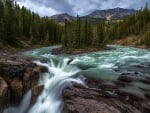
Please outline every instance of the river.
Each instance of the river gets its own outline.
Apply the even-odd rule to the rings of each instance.
[[[149,65],[150,63],[150,52],[149,50],[130,47],[113,45],[108,45],[108,46],[113,49],[110,50],[102,51],[87,53],[76,55],[68,55],[64,54],[58,55],[52,55],[51,53],[51,49],[61,47],[59,46],[47,47],[26,51],[22,53],[23,55],[32,57],[36,59],[37,60],[33,61],[39,65],[43,65],[49,68],[49,73],[47,73],[41,74],[41,76],[39,80],[39,84],[44,84],[44,89],[40,96],[38,98],[36,102],[28,111],[28,113],[61,113],[61,112],[63,108],[63,103],[61,97],[61,93],[64,87],[68,86],[66,85],[71,85],[73,82],[85,85],[84,82],[84,77],[90,76],[91,77],[98,78],[102,79],[107,82],[111,82],[117,80],[121,73],[133,73],[137,72],[140,74],[136,75],[141,78],[150,75]],[[132,85],[125,88],[119,90],[125,90],[131,93],[139,94],[139,95],[143,96],[145,92],[146,91],[141,88],[145,89],[150,90],[150,85],[136,81],[131,83]],[[10,108],[4,111],[4,113],[23,113],[27,112],[25,108],[28,108],[31,95],[29,91],[24,98],[21,105],[18,107],[14,108]],[[148,68],[144,68],[144,70],[136,67],[139,66],[148,66]]]

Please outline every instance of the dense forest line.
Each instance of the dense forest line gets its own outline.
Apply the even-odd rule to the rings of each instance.
[[[105,30],[105,24],[102,22],[101,21],[95,26],[90,19],[90,18],[87,17],[83,23],[81,23],[81,20],[79,16],[77,16],[76,20],[72,22],[66,20],[65,23],[64,29],[64,33],[62,37],[62,45],[63,43],[64,47],[69,48],[74,48],[76,49],[81,48],[94,47],[92,48],[103,47],[105,44],[105,36],[104,38]]]
[[[17,48],[32,47],[36,45],[40,45],[43,46],[48,45],[61,44],[66,48],[76,48],[74,49],[83,48],[99,48],[104,47],[107,43],[111,43],[115,41],[116,40],[122,40],[129,36],[136,36],[135,41],[136,41],[136,45],[144,45],[148,47],[150,47],[150,11],[148,8],[148,4],[146,4],[145,8],[138,11],[136,14],[129,16],[123,20],[112,24],[111,21],[110,21],[106,23],[105,22],[100,20],[97,24],[93,24],[92,19],[86,17],[84,21],[78,16],[77,16],[76,20],[73,21],[65,20],[65,25],[62,25],[55,22],[47,17],[41,17],[37,14],[28,10],[24,7],[21,7],[11,0],[0,0],[0,49],[4,49],[7,47],[13,47]]]
[[[150,9],[148,9],[148,5],[147,2],[145,8],[138,11],[137,13],[126,18],[122,21],[119,22],[112,26],[110,26],[108,31],[106,35],[107,38],[109,42],[116,40],[123,40],[127,38],[128,36],[132,36],[129,38],[133,38],[134,36],[134,40],[131,41],[134,41],[129,43],[132,43],[130,44],[135,43],[135,45],[143,45],[147,47],[150,47]]]
[[[21,7],[18,5],[12,0],[0,0],[0,47],[1,49],[9,46],[17,48],[30,47],[37,44],[40,45],[44,45],[57,44],[61,42],[61,39],[60,39],[62,31],[62,26],[61,26],[53,21],[48,19],[48,17],[44,17],[42,18],[37,14],[32,12],[24,7]]]
[[[95,24],[94,26],[88,17],[85,22],[81,24],[80,19],[81,18],[77,17],[76,21],[72,22],[65,22],[65,32],[63,36],[63,45],[66,47],[78,48],[87,47],[103,47],[108,43],[113,43],[117,40],[122,40],[123,43],[120,44],[126,44],[125,40],[126,42],[127,37],[129,37],[130,45],[138,46],[142,45],[148,47],[150,47],[150,10],[148,9],[148,5],[146,2],[146,6],[142,9],[138,11],[137,12],[136,14],[132,15],[129,16],[120,21],[115,23],[110,20],[110,21],[106,23],[101,21],[100,23],[95,26]]]

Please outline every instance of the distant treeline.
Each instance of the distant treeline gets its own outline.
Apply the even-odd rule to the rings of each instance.
[[[13,0],[0,0],[0,48],[4,48],[6,46],[19,47],[19,48],[27,46],[30,46],[38,44],[46,44],[44,45],[57,44],[61,42],[61,40],[62,26],[61,26],[53,21],[48,19],[49,18],[45,17],[41,18],[38,14],[32,12],[24,7],[20,8]]]
[[[107,39],[107,40],[111,42],[111,41],[120,39],[124,39],[129,36],[135,35],[136,37],[136,44],[139,45],[144,45],[148,47],[150,47],[150,10],[148,9],[148,5],[147,2],[145,8],[138,11],[137,13],[126,18],[124,20],[117,23],[113,26],[110,26],[108,31],[106,35]]]
[[[76,21],[72,22],[65,22],[65,31],[63,37],[62,35],[63,43],[64,47],[70,48],[70,47],[74,48],[91,47],[101,47],[105,46],[106,43],[111,43],[115,41],[116,40],[123,40],[127,38],[129,36],[134,36],[137,38],[133,40],[136,41],[134,42],[130,42],[130,44],[137,42],[136,43],[136,45],[143,45],[147,47],[150,47],[150,10],[148,9],[148,5],[146,2],[146,6],[142,9],[138,11],[137,12],[136,14],[126,17],[124,20],[111,23],[111,21],[108,21],[107,24],[101,21],[100,23],[95,26],[96,25],[93,25],[89,18],[86,18],[84,23],[81,24],[80,17],[79,19],[78,15]]]
[[[76,20],[72,22],[66,20],[65,23],[64,29],[64,33],[62,37],[62,45],[63,43],[64,47],[69,48],[74,48],[78,49],[79,48],[92,47],[96,48],[94,47],[101,47],[105,45],[105,35],[104,37],[105,32],[106,32],[104,23],[103,22],[99,22],[99,24],[93,26],[91,21],[90,18],[86,18],[84,22],[82,21],[83,22],[82,24],[79,16],[77,16]]]
[[[76,20],[73,21],[65,20],[65,25],[61,25],[51,20],[47,17],[41,17],[37,14],[32,12],[24,7],[19,7],[14,1],[10,0],[0,0],[0,49],[2,49],[6,46],[23,48],[24,47],[30,47],[36,45],[48,45],[61,44],[66,48],[77,48],[75,49],[81,48],[94,47],[92,48],[103,47],[109,42],[113,42],[115,40],[120,40],[124,39],[129,36],[134,35],[136,36],[137,44],[141,45],[145,45],[150,48],[150,11],[148,8],[148,4],[146,4],[145,8],[138,11],[136,14],[129,16],[122,21],[116,21],[116,23],[111,24],[111,21],[106,23],[100,20],[97,24],[93,24],[92,19],[91,19],[87,17],[83,21],[78,15],[76,19]]]

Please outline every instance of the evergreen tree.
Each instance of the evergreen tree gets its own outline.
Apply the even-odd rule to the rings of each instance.
[[[5,27],[4,24],[4,5],[2,1],[0,0],[0,41],[3,41],[4,39],[4,32],[5,28],[3,27]]]
[[[104,39],[105,41],[104,37],[105,39],[104,34],[104,25],[100,23],[97,27],[97,35],[98,41],[98,45],[101,46],[104,44]]]
[[[5,5],[5,38],[7,43],[11,45],[17,46],[18,41],[17,43],[16,39],[17,41],[16,37],[16,33],[17,21],[16,23],[17,19],[15,13],[14,6],[13,2],[9,0],[6,0]]]

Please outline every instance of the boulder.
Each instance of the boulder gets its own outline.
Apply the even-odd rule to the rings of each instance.
[[[12,79],[14,80],[10,81],[9,86],[8,84],[9,90],[9,104],[16,105],[14,104],[19,104],[24,94],[23,88],[23,84],[21,80],[16,79]]]
[[[140,79],[139,80],[139,81],[145,83],[146,84],[150,84],[150,78],[142,78]]]
[[[148,93],[145,93],[145,97],[146,97],[150,99],[150,92],[146,92]]]
[[[36,91],[36,89],[39,90],[40,88],[39,89],[37,88],[34,89],[33,87],[37,86],[40,75],[40,73],[48,72],[48,71],[47,67],[41,66],[36,65],[38,64],[33,63],[31,59],[30,58],[26,58],[18,56],[9,56],[5,57],[1,57],[0,60],[0,77],[1,75],[2,79],[0,79],[0,89],[1,87],[0,93],[2,94],[6,94],[4,93],[8,92],[7,95],[9,96],[5,97],[8,99],[4,99],[5,102],[0,101],[1,102],[6,104],[4,105],[12,105],[14,106],[20,104],[21,101],[24,95],[25,94],[31,89],[33,88],[33,95],[37,95],[38,95],[40,91]],[[0,104],[0,108],[2,107]],[[35,100],[35,99],[36,98],[32,99]],[[37,96],[33,96],[35,97]]]
[[[52,48],[51,54],[56,55],[62,54],[63,52],[62,48],[54,48],[53,50]]]
[[[133,79],[130,75],[126,75],[122,74],[123,75],[120,75],[118,79],[119,81],[128,82],[132,82],[133,80]]]
[[[67,105],[66,103],[64,109],[63,113],[121,113],[119,110],[114,107],[109,105],[102,101],[99,101],[91,99],[77,98],[75,98],[75,99],[67,101],[66,100]]]
[[[150,102],[149,102],[142,104],[143,112],[144,113],[150,113]]]
[[[32,91],[31,102],[33,105],[35,103],[37,98],[42,91],[44,87],[43,85],[36,85],[38,86],[34,86],[31,90]]]
[[[8,91],[8,86],[5,80],[1,77],[0,78],[0,106],[4,107],[4,105],[5,105],[7,101]]]
[[[69,87],[68,87],[63,90],[62,95],[64,103],[63,113],[143,113],[131,104],[122,102],[119,98],[108,98],[105,91],[103,91],[99,89],[94,89],[79,87],[80,86],[78,85],[74,85]],[[75,86],[79,86],[77,87]]]

